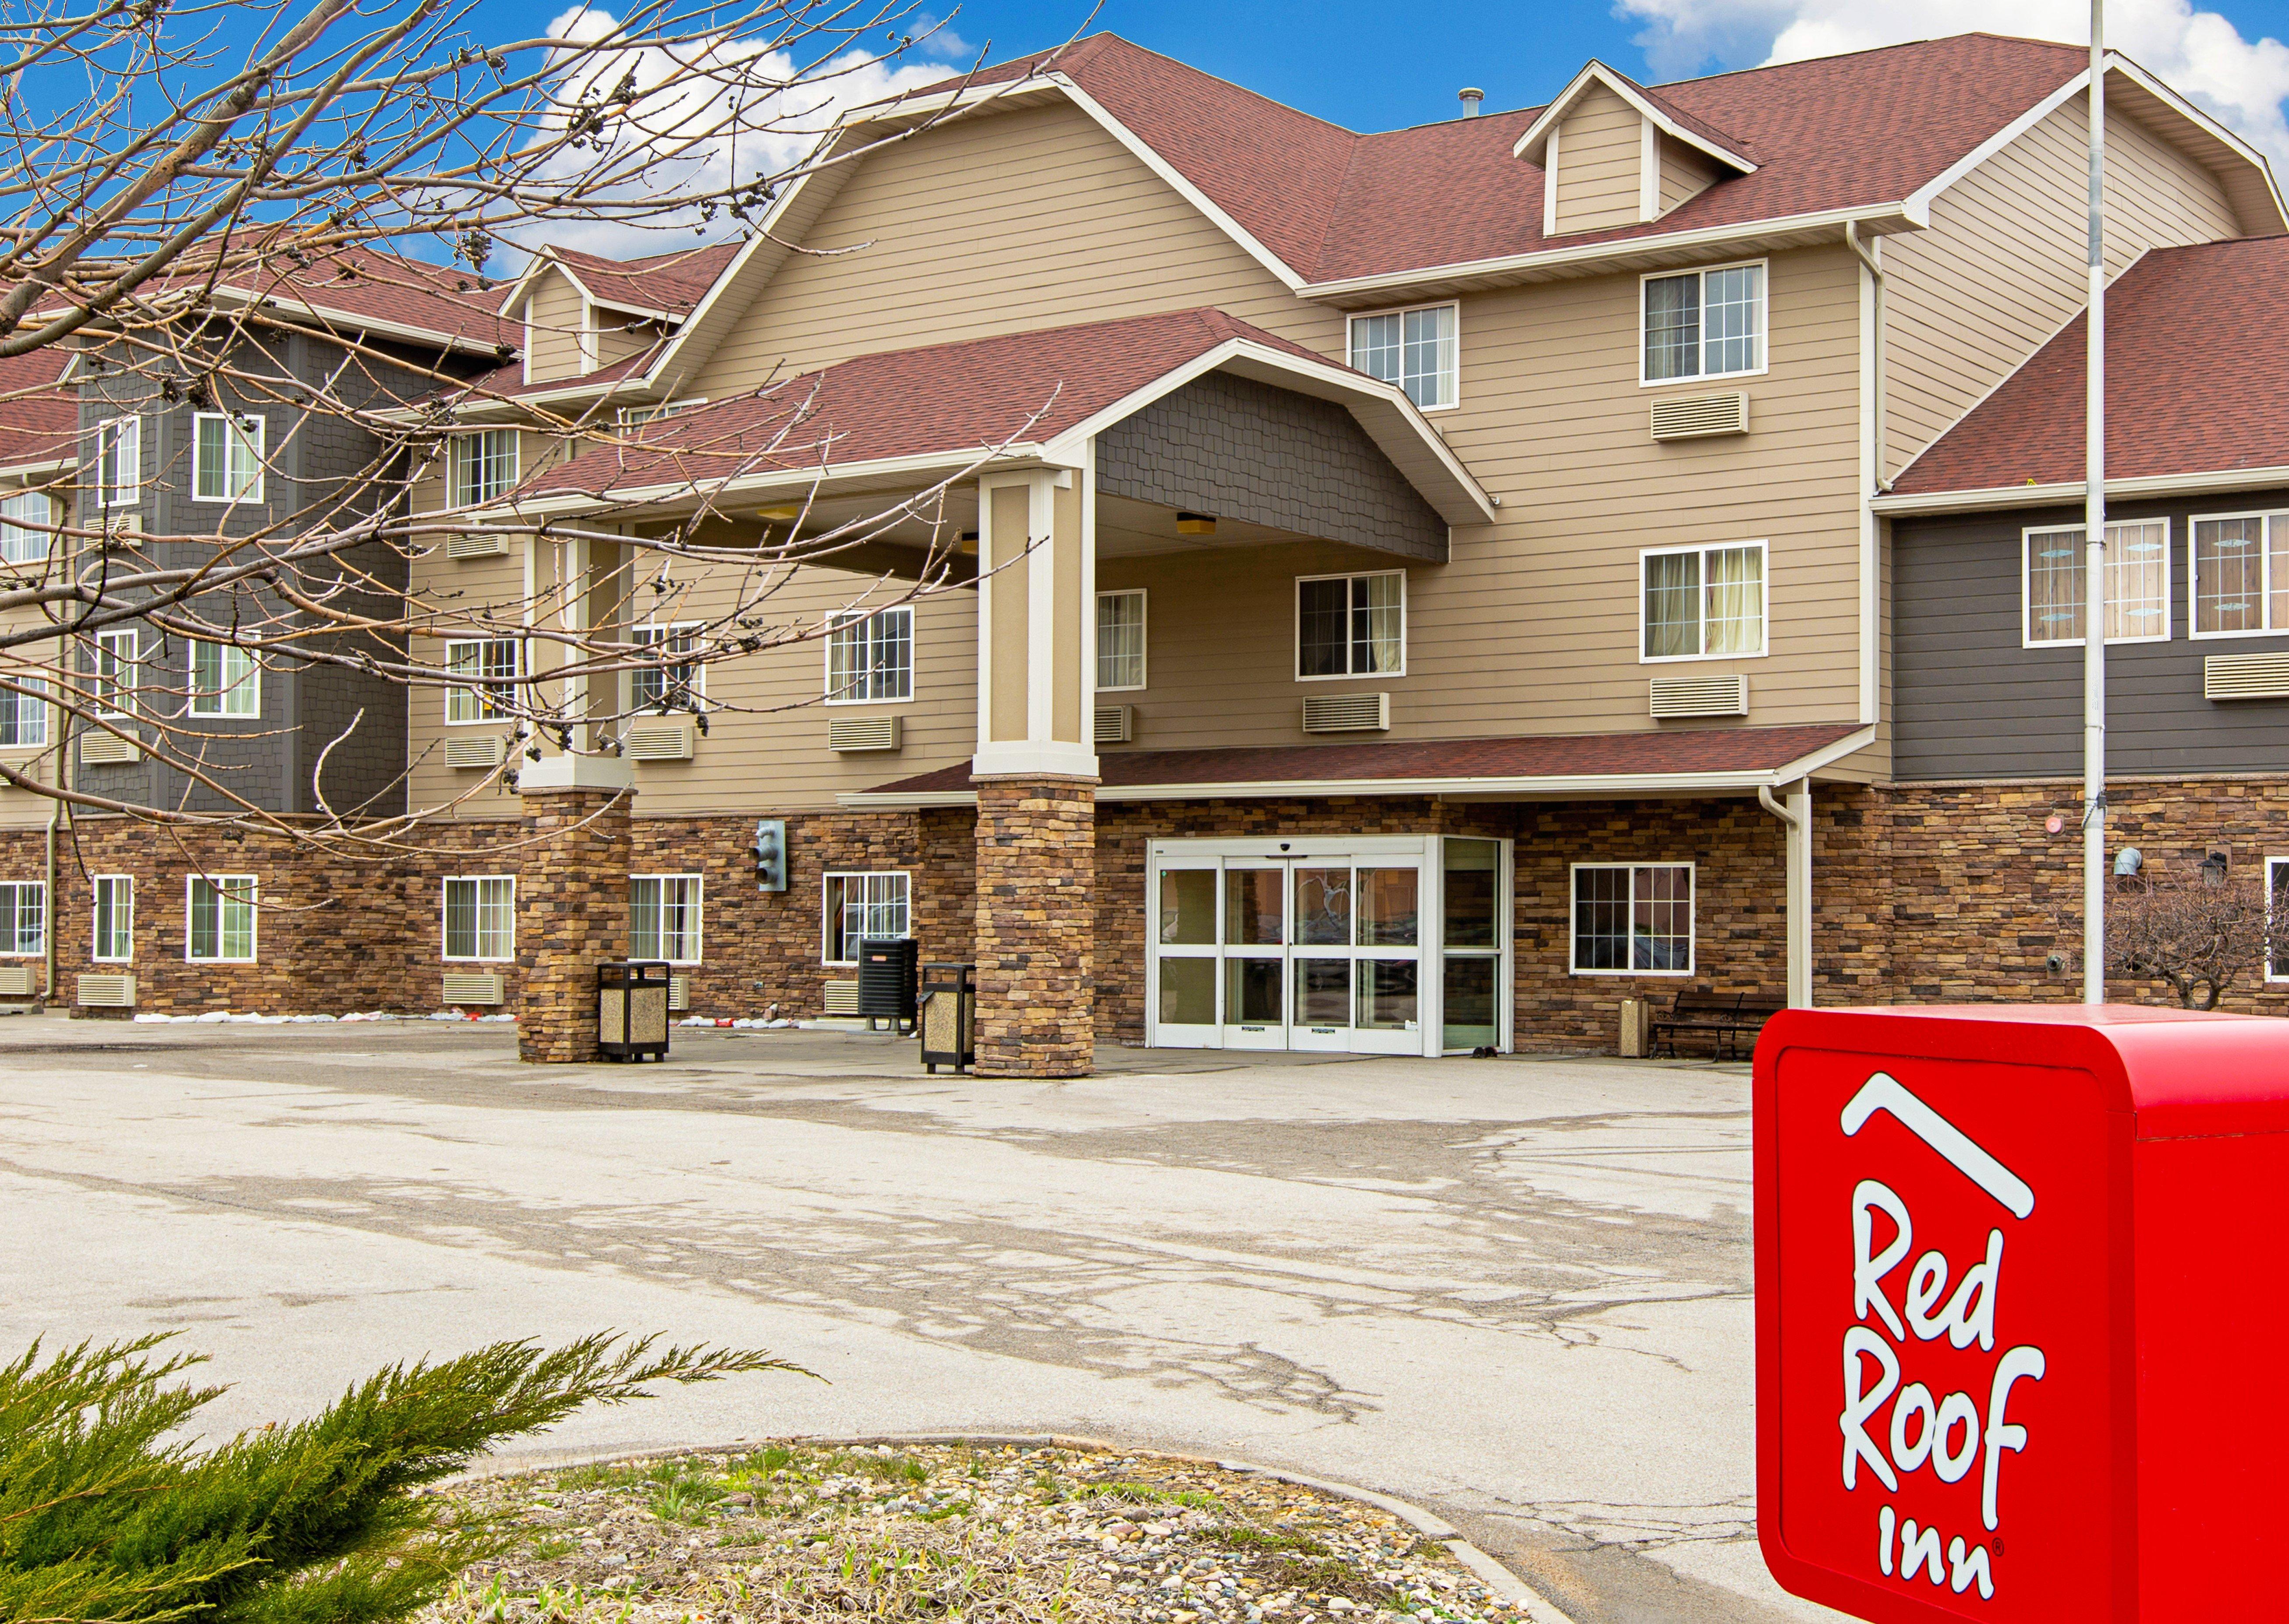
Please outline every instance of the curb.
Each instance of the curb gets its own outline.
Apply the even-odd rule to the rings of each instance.
[[[1357,1485],[1235,1459],[1132,1446],[1101,1437],[1056,1433],[878,1432],[849,1435],[787,1435],[809,1445],[833,1446],[938,1445],[1063,1448],[1148,1456],[1260,1476],[1364,1503],[1392,1514],[1443,1546],[1499,1599],[1524,1609],[1533,1624],[1575,1624],[1573,1620],[1495,1558],[1472,1542],[1445,1520],[1401,1499]],[[443,1481],[445,1485],[618,1461],[637,1461],[730,1450],[758,1442],[745,1438],[730,1445],[698,1445],[652,1449],[589,1452],[544,1461],[529,1461],[496,1470],[472,1469]]]

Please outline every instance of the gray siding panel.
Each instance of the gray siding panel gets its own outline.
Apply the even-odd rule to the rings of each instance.
[[[2080,523],[2080,508],[2016,510],[1987,514],[1898,521],[1894,527],[1894,773],[1901,780],[2073,776],[2081,771],[2082,649],[2022,647],[2021,539],[2024,529]],[[2108,768],[2112,775],[2289,770],[2289,701],[2212,702],[2204,697],[2203,660],[2212,654],[2289,650],[2289,636],[2191,639],[2189,577],[2191,521],[2196,515],[2289,508],[2289,490],[2205,499],[2118,505],[2110,516],[2118,521],[2168,518],[2172,527],[2172,638],[2167,641],[2108,645]]]

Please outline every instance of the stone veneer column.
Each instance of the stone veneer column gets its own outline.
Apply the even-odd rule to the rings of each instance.
[[[559,756],[529,768],[521,782],[526,840],[516,890],[517,959],[522,973],[518,1013],[519,1055],[523,1061],[553,1063],[588,1062],[598,1059],[597,965],[626,957],[634,789],[579,780],[628,773],[622,764]]]
[[[977,1071],[983,1076],[1070,1078],[1090,1074],[1094,1048],[1095,794],[1093,781],[1055,776],[977,780]]]

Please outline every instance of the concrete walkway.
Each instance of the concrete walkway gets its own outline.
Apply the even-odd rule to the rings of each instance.
[[[534,1453],[651,1447],[794,1432],[1054,1429],[1257,1461],[1379,1488],[1435,1509],[1585,1624],[1750,1624],[1834,1616],[1780,1596],[1754,1547],[1746,1068],[1620,1063],[1248,1057],[1107,1050],[1097,1079],[1041,1086],[921,1074],[909,1043],[824,1032],[683,1033],[666,1065],[521,1068],[506,1029],[408,1023],[307,1028],[127,1026],[43,1016],[0,1021],[0,1355],[28,1341],[179,1329],[234,1390],[209,1413],[216,1429],[306,1412],[381,1362],[524,1335],[551,1340],[607,1326],[771,1348],[828,1378],[750,1377],[576,1419]]]

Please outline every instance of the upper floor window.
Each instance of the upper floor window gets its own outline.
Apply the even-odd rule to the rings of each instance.
[[[99,426],[95,432],[95,483],[97,502],[100,507],[110,508],[136,506],[140,499],[140,450],[139,418],[128,416],[114,418]]]
[[[2169,527],[2165,520],[2107,525],[2105,638],[2109,643],[2165,640],[2171,635]],[[2085,637],[2086,529],[2077,527],[2024,531],[2022,579],[2023,645],[2079,645]]]
[[[1449,303],[1354,316],[1349,321],[1350,363],[1358,370],[1401,387],[1420,409],[1432,410],[1455,406],[1459,399],[1458,306]]]
[[[126,875],[99,875],[92,877],[92,958],[97,961],[121,962],[132,959],[133,879]]]
[[[703,694],[703,666],[696,662],[680,661],[637,668],[631,673],[632,709],[662,712],[698,709]],[[633,627],[633,641],[639,649],[655,649],[666,656],[691,654],[697,650],[700,623],[647,624]]]
[[[1647,276],[1642,282],[1642,383],[1657,383],[1687,378],[1739,375],[1763,371],[1766,362],[1766,267],[1760,262],[1676,275]]]
[[[618,422],[624,429],[636,428],[650,423],[684,415],[706,404],[706,396],[619,409]]]
[[[448,877],[443,882],[443,959],[450,960],[504,961],[514,957],[515,882],[512,876]]]
[[[1762,541],[1721,546],[1648,550],[1641,554],[1641,659],[1647,661],[1723,657],[1755,657],[1766,653],[1766,545]]]
[[[2192,571],[2193,636],[2200,637],[2289,632],[2289,513],[2197,518],[2193,521]]]
[[[629,957],[633,959],[696,965],[701,959],[701,876],[695,874],[631,875]]]
[[[502,498],[518,482],[519,435],[515,429],[494,429],[459,437],[455,441],[454,504],[459,506],[482,506]]]
[[[45,680],[35,678],[17,678],[12,686],[0,689],[0,749],[39,749],[47,746],[49,724]]]
[[[132,714],[139,680],[140,635],[134,629],[99,633],[91,674],[91,693],[100,716],[122,717]]]
[[[913,685],[913,636],[912,607],[897,607],[844,620],[830,633],[827,641],[827,702],[839,703],[911,699]]]
[[[235,645],[193,641],[190,644],[190,690],[187,712],[193,717],[252,718],[261,714],[259,666],[253,651]]]
[[[1297,679],[1403,674],[1405,643],[1405,572],[1391,571],[1362,575],[1299,578],[1297,585]]]
[[[1146,593],[1143,589],[1102,592],[1097,594],[1097,665],[1096,686],[1099,691],[1144,689],[1146,685],[1145,625]]]
[[[0,883],[0,954],[20,956],[42,954],[45,951],[46,912],[46,888],[44,881]]]
[[[824,876],[825,962],[833,965],[857,964],[862,941],[868,937],[902,937],[910,934],[910,876],[903,872],[835,872]]]
[[[251,962],[256,959],[256,913],[257,878],[252,875],[194,875],[187,885],[187,958],[193,961]]]
[[[0,563],[41,563],[50,557],[56,543],[54,504],[45,491],[14,491],[0,500]]]
[[[445,720],[449,723],[481,722],[512,714],[514,708],[514,686],[521,675],[520,643],[513,638],[448,641],[445,645],[445,667],[457,682],[445,692]]]
[[[194,495],[198,501],[261,501],[263,490],[266,422],[259,415],[195,414]]]

